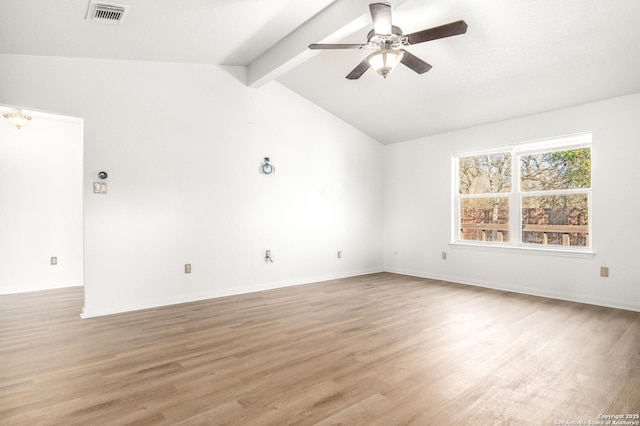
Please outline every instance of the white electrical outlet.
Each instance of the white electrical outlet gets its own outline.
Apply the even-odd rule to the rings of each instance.
[[[185,269],[184,267],[185,274],[190,274],[191,272],[191,264],[185,264]]]
[[[340,250],[338,251],[337,252],[337,258],[342,258],[342,251]]]
[[[447,252],[442,252],[441,255],[441,259],[443,260],[447,260]]]
[[[57,257],[51,257],[50,260],[50,264],[53,265],[57,265]]]

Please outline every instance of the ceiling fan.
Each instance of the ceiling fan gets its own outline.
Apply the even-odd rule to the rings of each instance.
[[[373,3],[369,6],[374,28],[367,34],[367,44],[312,44],[307,47],[311,49],[358,49],[367,48],[374,51],[346,76],[347,79],[354,80],[359,78],[372,66],[378,74],[386,78],[400,62],[417,73],[422,74],[430,70],[432,66],[401,47],[407,46],[466,33],[467,23],[462,20],[405,35],[399,27],[392,25],[391,20],[391,6],[386,3]]]

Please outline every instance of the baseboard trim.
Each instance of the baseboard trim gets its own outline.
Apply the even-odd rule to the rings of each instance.
[[[640,303],[610,299],[592,297],[581,295],[574,295],[528,287],[518,286],[509,286],[497,284],[480,280],[475,280],[462,277],[448,276],[433,274],[425,274],[421,272],[406,270],[395,268],[385,268],[385,272],[436,280],[479,287],[528,295],[560,300],[626,310],[640,312]]]
[[[262,283],[251,286],[240,288],[227,289],[208,292],[185,295],[177,297],[162,299],[149,299],[135,303],[103,306],[91,307],[84,306],[80,317],[84,319],[129,312],[160,307],[230,296],[258,292],[268,290],[333,280],[384,272],[382,268],[363,269],[346,273],[301,278],[274,282]]]
[[[49,285],[39,286],[22,286],[10,289],[4,289],[0,288],[0,295],[6,295],[15,294],[36,292],[66,288],[75,287],[82,287],[83,285],[81,281],[73,281],[71,282],[61,283]]]

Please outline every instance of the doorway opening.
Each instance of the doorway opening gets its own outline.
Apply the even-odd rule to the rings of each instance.
[[[20,293],[83,285],[83,118],[19,108],[32,118],[28,123],[18,129],[1,115],[19,107],[0,104],[0,236],[0,294]]]

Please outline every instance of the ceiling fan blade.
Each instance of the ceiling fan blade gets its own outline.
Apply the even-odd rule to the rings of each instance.
[[[389,35],[392,33],[391,10],[391,6],[387,4],[383,3],[373,3],[369,5],[370,11],[372,17],[374,28],[374,33],[382,35]]]
[[[316,50],[321,49],[360,49],[364,47],[366,45],[360,44],[311,44],[307,47],[310,49]]]
[[[345,77],[348,79],[353,80],[358,79],[370,68],[370,64],[369,63],[368,58],[366,58],[355,68]]]
[[[401,61],[402,65],[403,64],[417,73],[422,74],[430,70],[432,66],[416,56],[407,51],[402,49],[403,55]]]
[[[462,20],[432,28],[405,35],[409,45],[411,45],[433,40],[457,35],[465,33],[468,27],[465,21]]]

